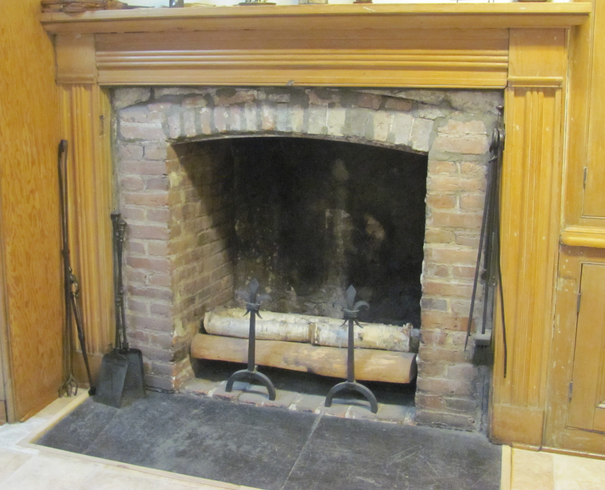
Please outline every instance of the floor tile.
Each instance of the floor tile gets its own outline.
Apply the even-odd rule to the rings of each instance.
[[[33,457],[32,455],[7,449],[0,449],[0,483],[6,479],[14,472],[31,458]]]
[[[551,490],[554,488],[553,455],[550,453],[516,449],[514,448],[512,454],[512,463],[513,467],[511,481],[512,490]]]
[[[605,460],[601,460],[586,458],[581,458],[565,455],[553,454],[553,459],[555,486],[555,490],[601,490],[605,489]]]
[[[98,469],[95,464],[86,464],[63,457],[40,455],[31,458],[8,477],[0,483],[0,490],[72,490],[77,488],[93,473]]]
[[[404,427],[388,424],[323,417],[289,477],[285,490],[363,490],[392,488],[403,489],[440,489],[457,488],[484,490],[499,488],[500,462],[500,447],[490,445],[481,435],[428,428]]]

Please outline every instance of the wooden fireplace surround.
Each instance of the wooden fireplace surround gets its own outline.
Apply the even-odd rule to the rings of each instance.
[[[85,320],[90,351],[101,356],[113,339],[111,267],[111,227],[108,217],[114,204],[111,147],[111,111],[105,87],[141,85],[342,86],[472,89],[502,89],[505,94],[505,119],[507,134],[502,191],[503,275],[508,333],[508,376],[503,378],[502,337],[498,331],[490,408],[491,435],[495,440],[541,445],[547,402],[547,376],[553,326],[557,253],[561,227],[561,209],[569,29],[588,20],[591,3],[553,3],[381,5],[262,6],[185,9],[149,9],[92,12],[76,15],[55,13],[41,15],[44,28],[55,37],[58,82],[62,98],[63,134],[71,143],[70,158],[75,164],[69,180],[75,197],[72,204],[73,260],[82,282]]]

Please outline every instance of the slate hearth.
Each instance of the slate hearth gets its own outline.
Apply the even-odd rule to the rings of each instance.
[[[275,408],[263,408],[191,395],[151,393],[147,398],[138,400],[129,407],[118,409],[98,404],[89,399],[68,415],[40,439],[37,444],[117,461],[264,489],[347,489],[457,489],[499,489],[501,450],[479,434],[338,418]]]

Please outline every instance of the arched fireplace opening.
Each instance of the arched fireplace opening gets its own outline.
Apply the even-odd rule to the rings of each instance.
[[[417,420],[470,429],[480,425],[487,373],[471,364],[471,352],[463,349],[485,189],[485,168],[489,155],[489,137],[496,122],[502,98],[500,92],[403,90],[274,88],[165,88],[115,89],[117,175],[120,207],[129,225],[126,254],[130,339],[145,355],[147,383],[157,390],[179,390],[193,375],[191,356],[203,321],[206,329],[207,314],[234,301],[236,291],[255,276],[272,297],[270,309],[287,313],[339,316],[340,311],[331,305],[351,282],[372,306],[363,321],[421,326],[416,400]]]

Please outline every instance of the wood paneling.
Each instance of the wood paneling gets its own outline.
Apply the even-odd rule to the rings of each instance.
[[[504,441],[518,441],[537,446],[541,445],[542,423],[537,430],[535,424],[543,419],[546,396],[547,367],[554,314],[555,269],[560,227],[560,199],[562,160],[562,133],[563,89],[550,86],[518,87],[512,84],[506,92],[505,108],[506,144],[503,167],[502,204],[502,258],[504,302],[508,353],[505,379],[502,327],[498,320],[496,328],[498,333],[493,388],[492,430],[495,438]],[[512,30],[511,35],[511,77],[564,77],[566,67],[565,32],[560,30],[522,31]],[[532,416],[519,418],[518,412],[531,412]]]
[[[0,133],[2,137],[0,144],[0,181],[2,242],[0,247],[4,263],[4,282],[2,290],[6,297],[6,325],[9,348],[7,363],[11,382],[9,414],[13,420],[24,418],[55,398],[62,381],[62,272],[60,254],[60,228],[57,171],[57,147],[60,137],[58,93],[54,80],[54,56],[52,43],[38,22],[40,5],[39,0],[24,0],[17,2],[3,2],[0,23],[0,42],[2,61],[0,65]]]

